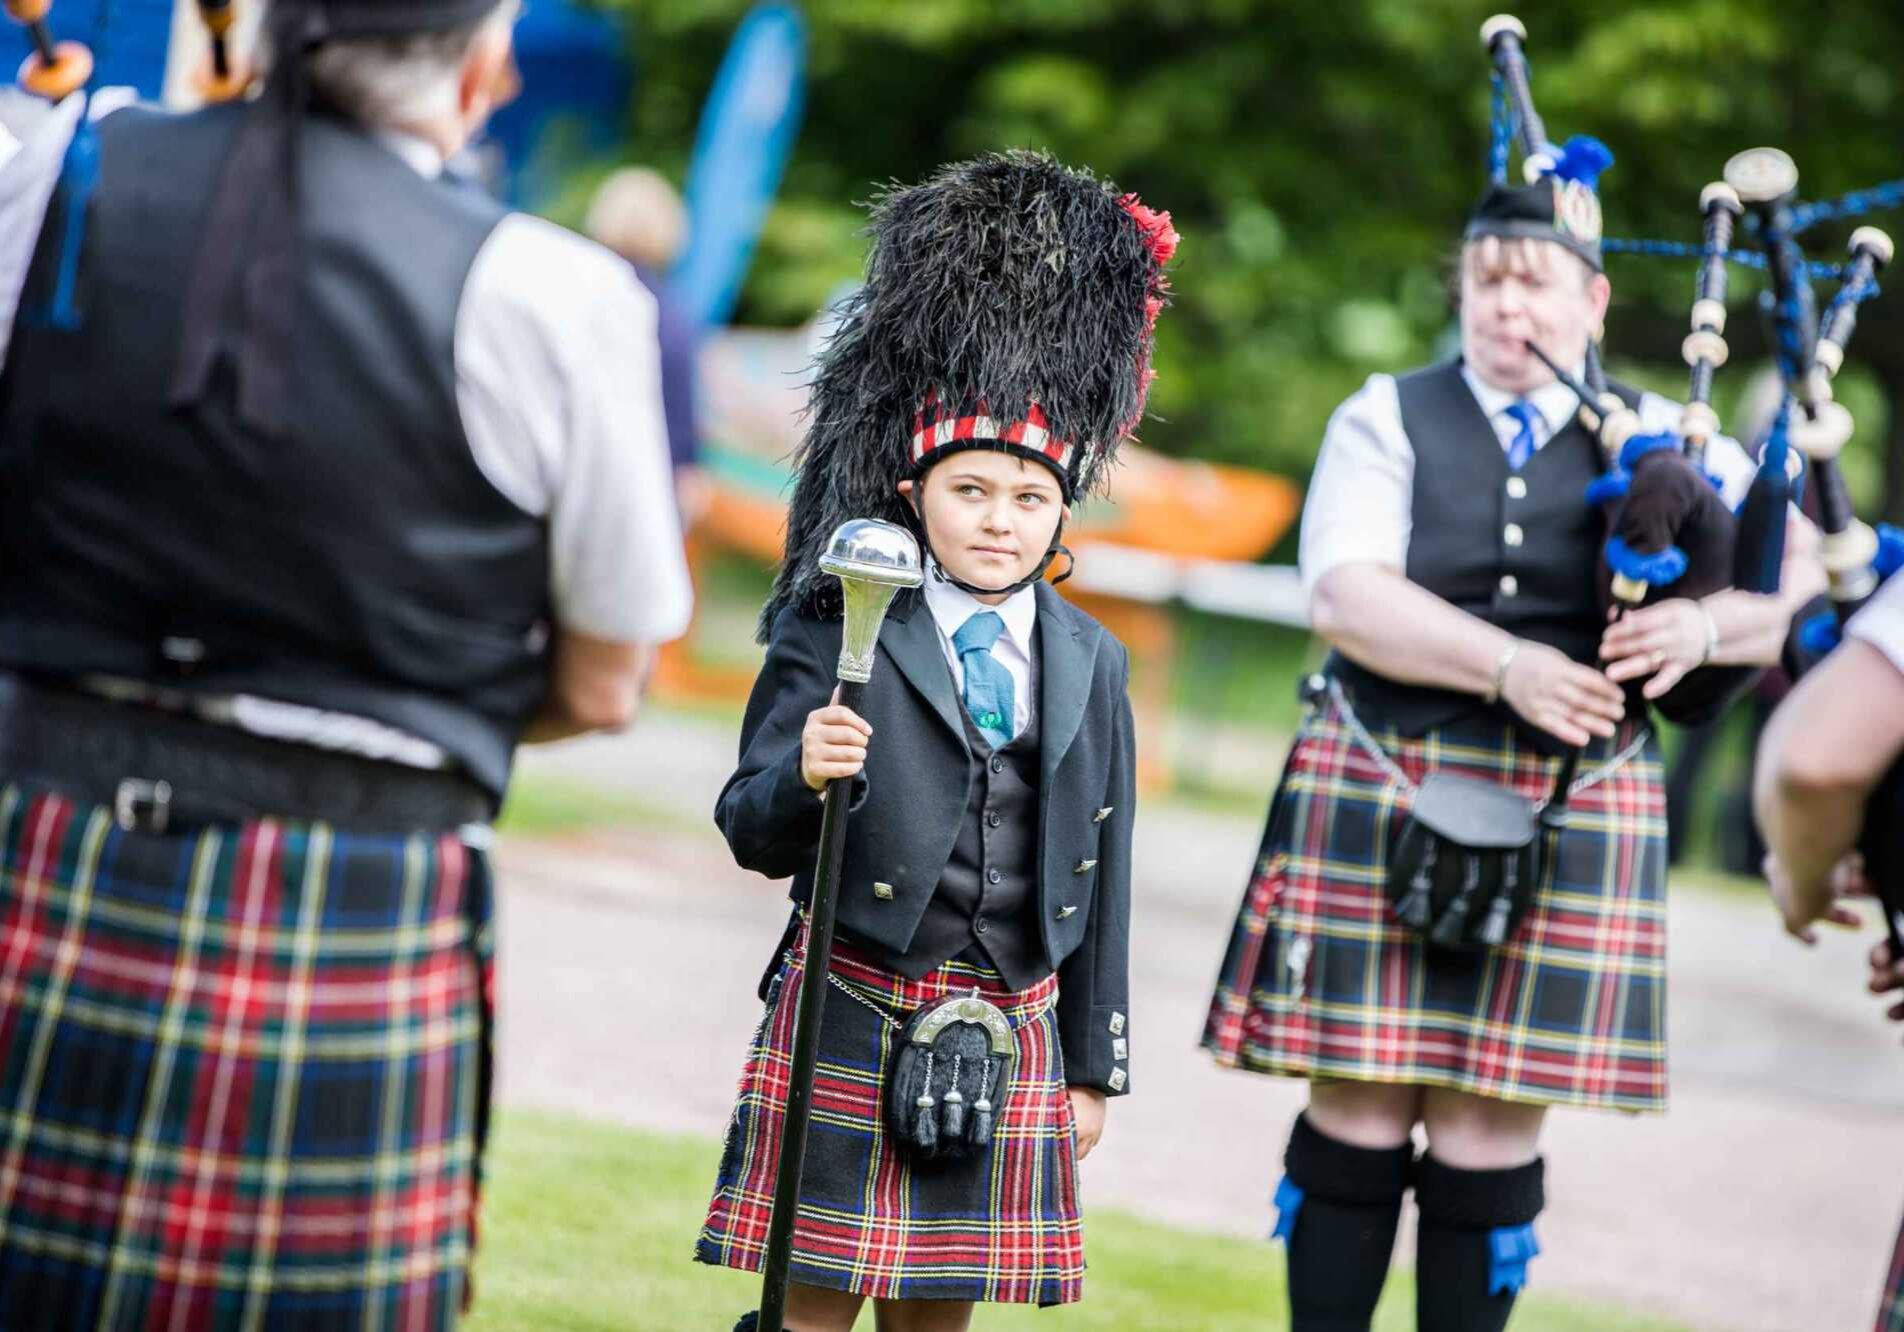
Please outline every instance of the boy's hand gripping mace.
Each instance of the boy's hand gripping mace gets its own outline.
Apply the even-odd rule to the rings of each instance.
[[[830,967],[840,868],[853,781],[838,777],[827,784],[812,898],[809,907],[806,953],[798,1004],[773,1209],[763,1267],[763,1286],[757,1326],[760,1332],[782,1332],[792,1247],[811,1106],[819,1035]],[[844,605],[843,640],[837,669],[840,705],[857,711],[876,657],[878,635],[895,593],[923,583],[919,546],[912,535],[894,524],[863,518],[842,524],[834,533],[819,567],[841,580]]]

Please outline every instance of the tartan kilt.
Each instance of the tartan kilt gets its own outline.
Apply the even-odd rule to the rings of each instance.
[[[1904,1227],[1901,1227],[1890,1263],[1885,1287],[1874,1325],[1874,1332],[1904,1332]]]
[[[1665,1107],[1665,811],[1660,755],[1653,741],[1605,780],[1575,795],[1530,909],[1503,946],[1476,952],[1432,951],[1394,917],[1386,884],[1388,851],[1408,815],[1404,797],[1331,711],[1324,709],[1306,719],[1284,769],[1253,878],[1245,892],[1208,1013],[1202,1044],[1223,1065],[1297,1077],[1436,1086],[1509,1101],[1646,1111]],[[1405,741],[1390,729],[1375,736],[1413,782],[1435,768],[1491,780],[1537,800],[1550,792],[1558,762],[1531,749],[1505,721],[1479,717]],[[1581,775],[1637,738],[1637,723],[1627,722],[1610,743],[1595,744],[1582,758]]]
[[[358,836],[325,824],[268,820],[150,832],[121,830],[108,808],[13,784],[0,787],[0,1326],[11,1332],[313,1332],[344,1327],[430,1332],[452,1327],[465,1297],[487,1080],[490,889],[485,859],[453,835]]]
[[[830,972],[865,1002],[830,986],[823,1012],[813,1104],[791,1264],[791,1281],[881,1299],[932,1299],[1059,1304],[1081,1298],[1084,1260],[1075,1174],[1073,1120],[1058,1041],[1055,974],[1015,993],[989,968],[952,960],[916,981],[899,976],[837,937]],[[917,1164],[894,1149],[883,1119],[882,1094],[898,1034],[882,1015],[901,1021],[926,1004],[975,989],[1004,1012],[1017,1031],[1013,1085],[989,1150],[962,1160]],[[772,1213],[805,944],[804,929],[771,983],[765,1014],[750,1048],[696,1257],[700,1262],[759,1272]]]

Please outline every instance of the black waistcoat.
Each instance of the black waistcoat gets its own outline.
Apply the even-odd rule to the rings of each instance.
[[[961,707],[971,765],[968,803],[948,862],[905,955],[882,954],[881,962],[914,979],[956,956],[991,965],[1013,989],[1024,989],[1049,974],[1037,913],[1039,860],[1039,801],[1042,727],[1035,707],[1026,729],[995,751]]]
[[[207,202],[242,109],[221,108],[181,117],[127,109],[101,122],[102,175],[89,210],[78,293],[82,327],[68,333],[18,322],[0,386],[0,666],[58,676],[100,671],[203,692],[246,693],[369,717],[438,744],[499,795],[518,733],[544,694],[548,561],[545,523],[518,510],[479,471],[459,419],[452,340],[467,273],[502,210],[448,183],[424,179],[376,141],[339,122],[315,118],[300,129],[300,274],[282,298],[296,303],[285,431],[265,438],[238,420],[231,364],[221,364],[203,401],[184,409],[167,402],[183,302]],[[45,224],[23,304],[42,300],[51,283],[59,209]]]
[[[1602,629],[1597,575],[1607,528],[1602,513],[1583,498],[1588,484],[1606,468],[1597,443],[1575,418],[1550,438],[1517,473],[1510,471],[1499,437],[1464,380],[1458,361],[1397,377],[1402,422],[1415,456],[1411,528],[1405,572],[1409,579],[1463,610],[1520,637],[1557,648],[1581,663],[1595,663]],[[1391,725],[1411,737],[1489,710],[1477,695],[1393,682],[1357,666],[1337,652],[1330,666],[1344,679],[1366,721]],[[1537,746],[1552,753],[1560,742],[1523,725],[1522,731]],[[1639,394],[1621,385],[1612,386],[1624,401],[1636,408]],[[1504,703],[1495,706],[1502,717],[1513,718]]]

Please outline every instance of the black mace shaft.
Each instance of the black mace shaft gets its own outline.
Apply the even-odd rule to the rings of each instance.
[[[804,969],[796,1001],[794,1033],[772,1213],[762,1268],[762,1294],[757,1312],[744,1317],[738,1327],[760,1332],[783,1332],[786,1305],[824,1008],[827,996],[840,876],[854,779],[838,777],[826,784],[812,896],[808,906]],[[880,627],[894,596],[903,588],[916,588],[922,581],[918,542],[902,528],[876,520],[853,520],[835,530],[819,568],[839,578],[843,608],[842,643],[838,666],[838,703],[858,714],[874,664]]]
[[[825,1001],[835,927],[840,864],[843,854],[853,780],[842,778],[829,781],[825,794],[813,896],[809,907],[805,965],[798,997],[790,1076],[775,1189],[775,1203],[767,1239],[759,1327],[762,1332],[782,1332],[793,1238],[811,1112],[821,1017]],[[840,704],[857,712],[866,686],[862,683],[841,682]]]

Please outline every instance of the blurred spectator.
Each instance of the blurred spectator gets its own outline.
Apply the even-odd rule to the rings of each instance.
[[[711,497],[709,483],[699,460],[699,436],[695,402],[700,336],[694,322],[683,312],[663,275],[685,247],[690,219],[677,192],[662,175],[642,167],[625,167],[612,172],[595,192],[586,217],[585,230],[592,238],[625,258],[658,303],[663,405],[683,529],[691,529],[705,512]]]

